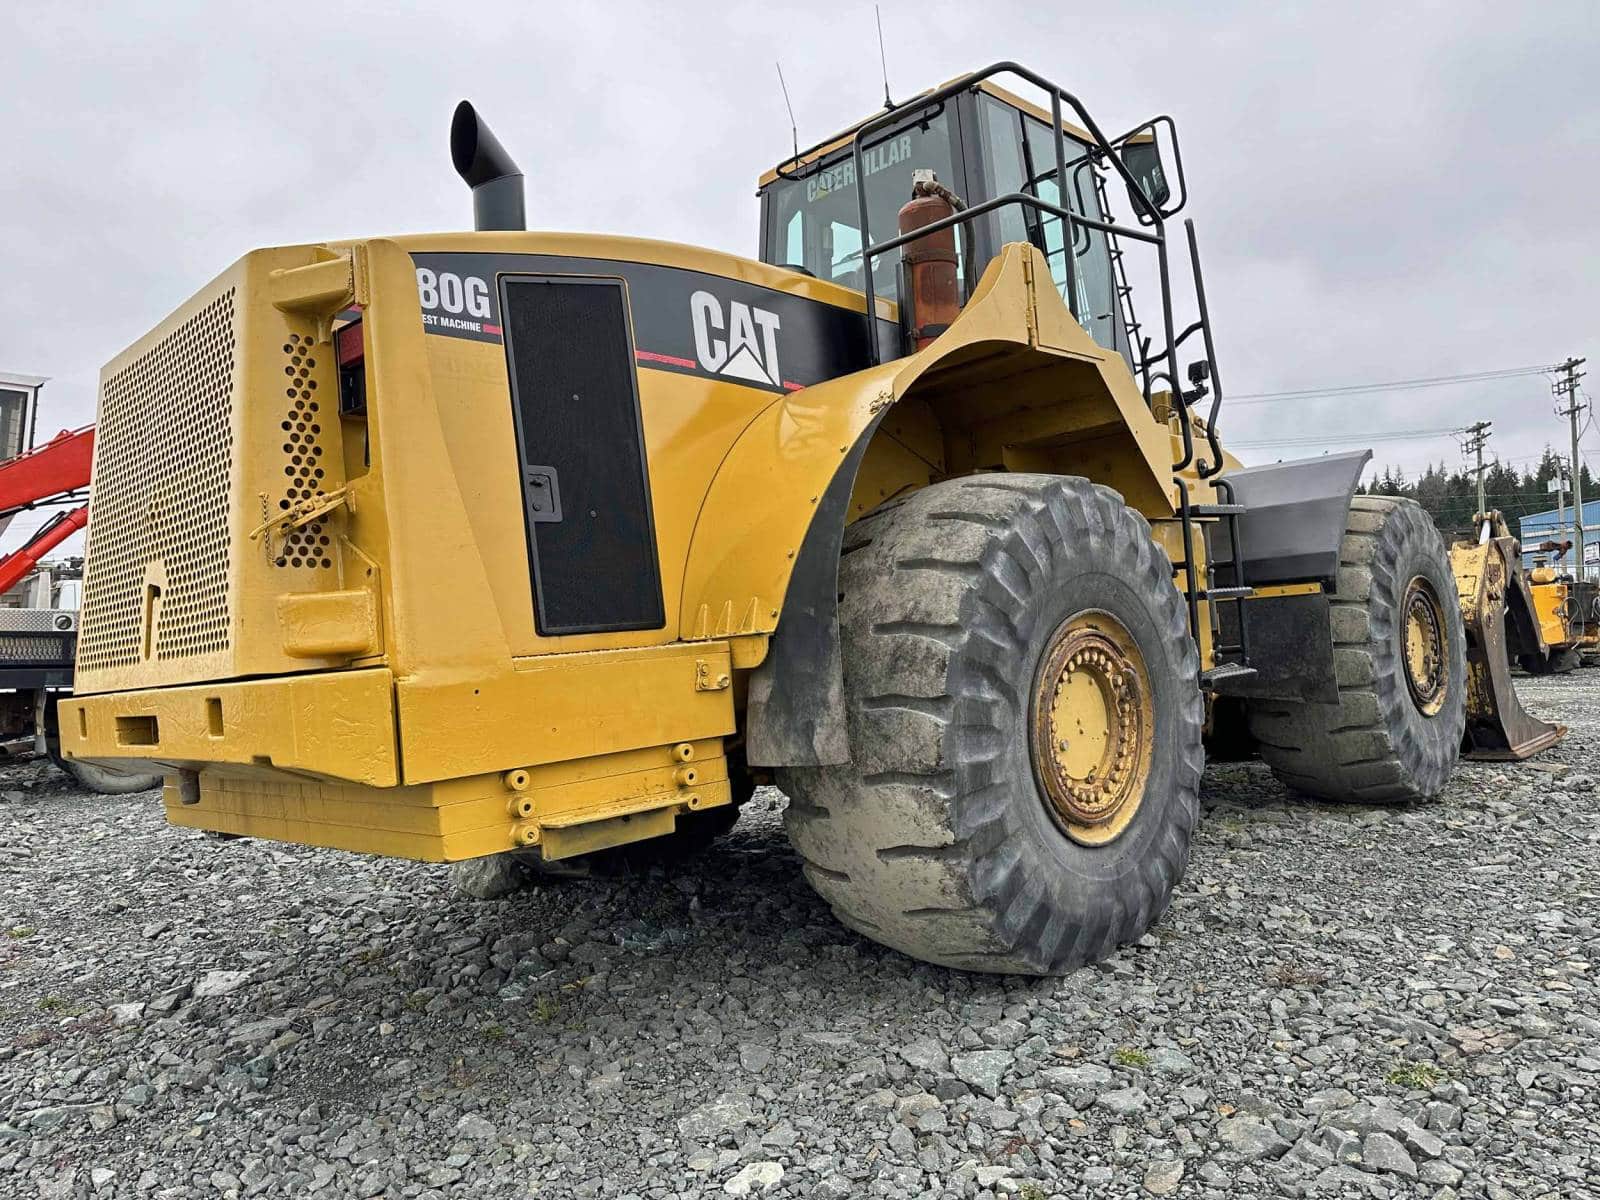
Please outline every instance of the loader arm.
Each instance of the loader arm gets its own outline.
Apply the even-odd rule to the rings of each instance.
[[[1507,645],[1519,621],[1529,621],[1532,609],[1518,544],[1496,512],[1483,525],[1483,535],[1474,541],[1456,543],[1450,550],[1451,567],[1456,579],[1461,613],[1468,635],[1467,664],[1468,672],[1467,717],[1463,751],[1467,758],[1491,761],[1525,760],[1563,738],[1567,727],[1539,720],[1523,708],[1512,683]]]

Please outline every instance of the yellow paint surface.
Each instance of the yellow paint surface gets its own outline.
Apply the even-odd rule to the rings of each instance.
[[[660,830],[692,802],[654,758],[686,742],[721,764],[721,741],[739,734],[745,673],[761,661],[779,621],[794,562],[823,494],[850,449],[881,416],[850,500],[851,517],[902,491],[979,471],[1018,470],[1079,474],[1114,487],[1157,525],[1156,537],[1173,554],[1172,423],[1149,410],[1121,357],[1094,344],[1069,315],[1036,248],[1009,245],[984,273],[958,320],[922,352],[788,394],[641,366],[639,391],[667,621],[656,630],[541,637],[533,621],[519,475],[503,347],[423,334],[412,252],[517,252],[658,264],[711,273],[862,312],[861,294],[732,255],[634,239],[531,233],[433,235],[259,251],[247,256],[105,369],[113,388],[205,326],[214,365],[177,364],[178,377],[202,369],[226,407],[226,503],[206,509],[182,489],[182,463],[105,488],[104,499],[144,489],[90,544],[96,557],[121,553],[138,567],[112,606],[128,631],[111,664],[81,663],[79,696],[63,706],[63,750],[74,757],[156,761],[176,772],[167,811],[180,824],[377,852],[449,859],[530,844],[528,820],[549,831],[544,853],[568,853]],[[330,331],[351,305],[361,310],[368,411],[340,415]],[[163,612],[211,650],[167,655],[132,646]],[[217,550],[213,590],[184,599],[184,549],[203,537]],[[509,816],[502,774],[520,769],[541,779],[535,816]],[[694,805],[728,802],[726,765],[706,769]],[[97,446],[97,470],[113,471],[136,435],[124,431]],[[537,772],[570,768],[579,773],[552,782]],[[215,330],[222,307],[230,313],[227,338]]]

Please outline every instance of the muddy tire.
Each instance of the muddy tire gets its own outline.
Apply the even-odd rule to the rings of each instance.
[[[784,819],[808,880],[844,924],[883,944],[932,963],[991,972],[1052,975],[1098,959],[1145,933],[1162,913],[1187,864],[1203,762],[1203,708],[1184,603],[1147,523],[1113,492],[1080,479],[1028,474],[995,474],[935,484],[847,528],[840,571],[840,618],[851,763],[783,770],[777,782],[792,797]]]
[[[1338,705],[1259,700],[1249,705],[1250,728],[1276,778],[1296,792],[1331,801],[1393,803],[1434,797],[1445,786],[1457,761],[1465,724],[1465,636],[1445,543],[1421,507],[1408,499],[1358,496],[1353,500],[1341,549],[1337,591],[1331,599],[1335,673],[1341,694]]]
[[[98,794],[113,795],[129,794],[148,791],[162,786],[163,777],[159,774],[120,771],[115,769],[80,761],[53,758],[57,765],[68,775],[82,786]]]
[[[1538,676],[1565,674],[1577,669],[1582,663],[1580,652],[1574,648],[1569,647],[1551,650],[1547,657],[1534,654],[1523,654],[1518,656],[1518,665],[1528,674]]]
[[[67,759],[61,754],[57,708],[58,697],[50,696],[45,706],[41,732],[45,753],[54,765],[84,788],[99,794],[112,795],[132,794],[162,787],[164,777],[160,773],[120,770],[116,768]]]

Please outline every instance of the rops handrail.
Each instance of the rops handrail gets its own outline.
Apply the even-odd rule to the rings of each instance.
[[[869,353],[874,366],[882,360],[876,333],[876,292],[873,274],[873,260],[894,249],[942,229],[969,222],[1000,207],[1014,204],[1055,216],[1063,222],[1063,245],[1076,245],[1075,226],[1080,224],[1119,237],[1125,236],[1154,245],[1157,253],[1169,379],[1177,380],[1177,363],[1163,213],[1149,198],[1081,102],[1058,85],[1013,61],[1001,61],[891,108],[860,124],[851,135],[850,148],[855,176],[861,230],[863,274]],[[996,74],[1013,74],[1050,95],[1058,197],[1069,198],[1062,102],[1070,106],[1094,141],[1094,149],[1112,166],[1124,183],[1147,231],[1074,214],[1072,210],[1017,191],[985,201],[912,232],[875,243],[871,239],[863,154],[865,141],[871,134],[904,118],[908,112],[940,104]],[[1183,388],[1173,384],[1173,401],[1179,413],[1183,454],[1172,470],[1180,472],[1194,462],[1194,446]],[[1082,320],[1075,272],[1069,264],[1066,274],[1067,304],[1075,319]],[[1144,386],[1146,404],[1151,402],[1148,372]]]

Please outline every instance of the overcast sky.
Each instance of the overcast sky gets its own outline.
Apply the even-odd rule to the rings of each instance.
[[[8,4],[3,18],[7,81],[0,91],[0,369],[48,376],[40,434],[92,420],[98,367],[247,249],[267,244],[470,227],[470,198],[450,168],[446,136],[454,102],[471,97],[526,170],[531,227],[638,234],[754,254],[757,226],[754,179],[787,152],[791,135],[773,64],[781,58],[805,145],[875,110],[882,95],[871,4],[451,4],[341,4]],[[1017,58],[1076,92],[1109,132],[1163,111],[1178,118],[1224,377],[1231,392],[1246,393],[1518,367],[1600,352],[1600,89],[1600,4],[1053,4],[882,2],[890,80],[897,98],[999,58]],[[1228,441],[1317,434],[1339,449],[1361,434],[1495,421],[1491,450],[1517,461],[1567,437],[1540,376],[1489,385],[1224,410]],[[1409,468],[1461,456],[1452,438],[1377,445],[1380,460]],[[1318,452],[1315,448],[1242,450],[1254,461]],[[1600,426],[1585,438],[1591,468],[1600,467]]]

